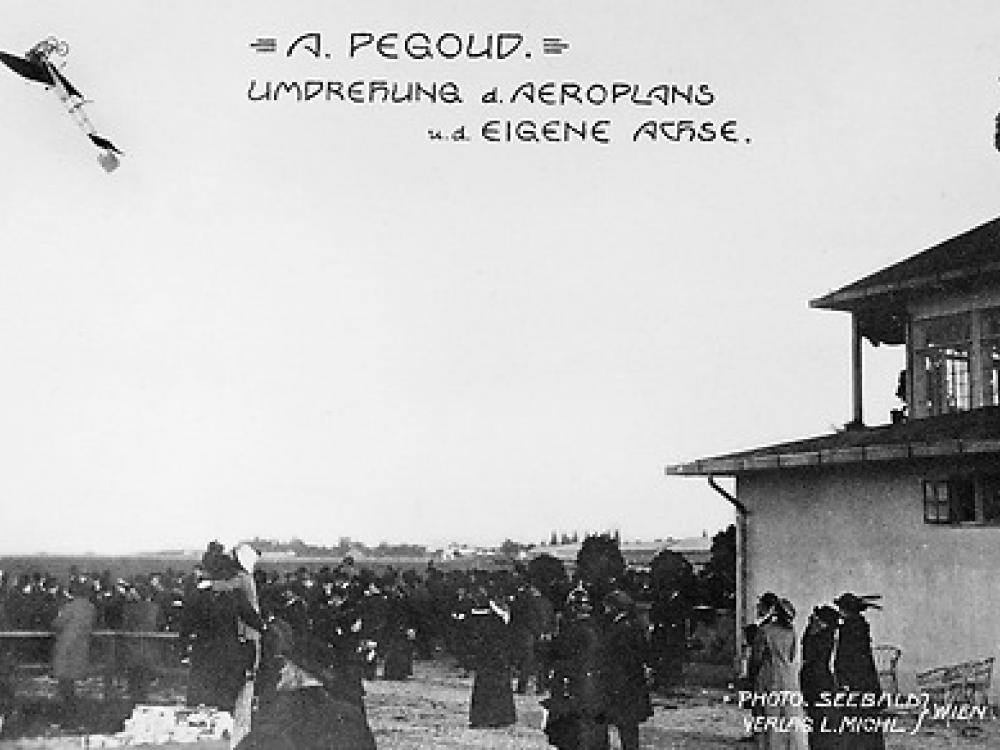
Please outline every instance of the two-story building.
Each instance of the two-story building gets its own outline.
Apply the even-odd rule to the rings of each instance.
[[[915,672],[941,665],[998,655],[1000,647],[1000,219],[996,219],[810,302],[812,307],[850,313],[852,320],[853,417],[844,429],[831,434],[668,466],[668,475],[703,476],[738,508],[738,623],[752,622],[754,599],[767,589],[789,598],[802,614],[845,591],[883,595],[883,610],[869,613],[874,642],[900,646],[900,689],[912,689]],[[883,426],[865,427],[862,409],[862,339],[877,345],[905,346],[906,367],[899,380],[899,394],[906,404]],[[713,480],[721,476],[735,478],[735,497]]]

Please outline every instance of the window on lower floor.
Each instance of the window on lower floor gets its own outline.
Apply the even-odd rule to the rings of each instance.
[[[1000,525],[1000,476],[977,476],[973,477],[955,477],[923,481],[924,522],[930,524],[967,524]]]
[[[991,523],[1000,524],[1000,477],[991,477],[982,481],[981,492],[982,501],[983,519],[983,523]]]

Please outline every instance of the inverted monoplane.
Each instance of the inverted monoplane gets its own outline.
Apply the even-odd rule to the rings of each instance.
[[[62,104],[78,126],[99,151],[98,161],[104,170],[110,173],[119,166],[119,157],[122,153],[110,140],[99,134],[83,108],[89,103],[52,61],[53,56],[65,57],[69,52],[68,44],[53,37],[49,37],[33,46],[23,57],[0,51],[0,62],[25,79],[42,84],[49,90],[54,90]]]

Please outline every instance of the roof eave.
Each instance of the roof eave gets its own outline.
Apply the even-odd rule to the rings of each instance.
[[[1000,273],[1000,260],[981,263],[962,269],[951,269],[940,273],[918,276],[893,282],[867,285],[862,280],[846,286],[810,301],[809,306],[813,308],[847,311],[854,311],[892,295],[908,294],[919,290],[940,288],[960,281],[981,279],[984,275]]]
[[[895,461],[916,459],[965,456],[1000,455],[1000,439],[945,439],[938,441],[925,441],[831,448],[817,450],[785,453],[762,453],[699,459],[692,462],[670,465],[664,469],[667,476],[735,476],[748,473],[857,464],[884,463]]]

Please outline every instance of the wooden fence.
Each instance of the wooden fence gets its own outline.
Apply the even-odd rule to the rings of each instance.
[[[104,682],[104,696],[108,696],[117,679],[125,676],[137,653],[141,650],[143,663],[154,675],[186,677],[187,672],[178,632],[140,632],[100,630],[92,632],[89,663],[91,676],[101,676]],[[0,678],[14,683],[19,677],[47,675],[51,673],[51,655],[56,635],[49,631],[0,631]]]

